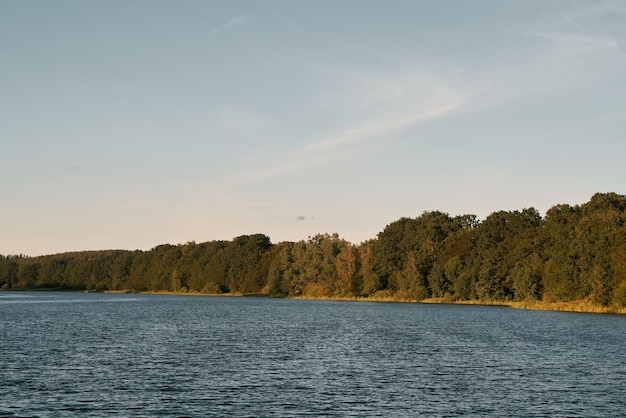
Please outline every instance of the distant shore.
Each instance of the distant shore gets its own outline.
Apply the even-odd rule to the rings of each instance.
[[[442,298],[430,298],[422,300],[406,299],[401,299],[386,295],[377,296],[376,294],[369,297],[355,297],[293,296],[284,298],[298,300],[319,300],[342,301],[369,302],[404,303],[443,304],[466,305],[499,306],[509,307],[516,309],[537,310],[605,314],[626,314],[626,308],[616,308],[608,306],[597,305],[587,300],[583,300],[564,302],[520,301],[481,301],[477,300],[459,301],[453,301]],[[140,292],[132,291],[123,290],[119,291],[106,291],[103,293],[132,293],[160,295],[201,296],[242,297],[275,297],[263,294],[252,294],[234,293],[212,294],[197,292],[151,291]]]
[[[406,300],[383,297],[379,298],[375,297],[365,298],[341,298],[333,297],[329,298],[307,297],[293,297],[293,299],[328,300],[335,300],[373,302],[408,303],[437,304],[471,305],[494,306],[502,306],[517,309],[555,311],[585,313],[612,314],[626,314],[626,308],[616,308],[608,306],[597,305],[589,301],[584,300],[565,302],[522,301],[517,302],[513,301],[482,301],[476,300],[454,301],[447,300],[443,298],[430,298],[422,300]]]
[[[410,303],[433,304],[469,305],[494,306],[501,306],[516,309],[554,311],[584,313],[609,314],[626,315],[626,307],[618,308],[595,304],[588,300],[582,300],[563,302],[526,301],[491,301],[469,300],[451,300],[444,298],[431,298],[420,300],[399,298],[380,291],[380,295],[375,294],[368,297],[310,296],[305,295],[295,296],[285,296],[284,299],[306,300],[348,301],[359,302]],[[239,293],[216,293],[212,294],[199,292],[171,291],[146,291],[124,290],[107,290],[100,293],[119,294],[136,294],[216,297],[262,297],[281,298],[260,293],[251,294]],[[51,292],[59,291],[76,292],[75,290],[45,289],[16,289],[4,290],[0,292],[22,291]],[[97,291],[84,291],[97,293]]]

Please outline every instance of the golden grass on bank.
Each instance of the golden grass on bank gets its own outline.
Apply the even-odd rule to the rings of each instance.
[[[626,314],[626,307],[615,307],[598,305],[585,300],[578,300],[580,301],[562,302],[551,302],[533,301],[511,302],[508,303],[511,307],[519,309],[543,310],[560,311],[570,312],[591,313],[616,314]]]
[[[626,307],[615,307],[598,305],[586,300],[582,300],[567,302],[559,302],[525,301],[515,302],[467,300],[452,300],[448,298],[431,298],[420,300],[407,297],[401,297],[388,291],[379,291],[368,297],[326,296],[318,294],[307,294],[289,297],[290,299],[303,300],[320,300],[343,301],[373,302],[406,303],[449,304],[495,306],[505,306],[518,309],[575,312],[584,313],[619,314],[626,314]],[[265,294],[257,294],[251,295],[240,293],[233,293],[213,294],[198,292],[148,291],[144,292],[140,292],[125,290],[115,290],[113,291],[105,291],[105,293],[133,293],[163,295],[206,296],[227,296],[231,297],[250,296],[270,296]]]
[[[295,296],[289,296],[288,299],[305,300],[321,300],[344,301],[375,302],[402,303],[416,303],[420,302],[418,299],[407,297],[393,293],[387,290],[383,290],[366,297],[362,296],[336,296],[338,295],[329,296],[314,294],[307,294],[307,293]]]
[[[404,303],[448,304],[467,305],[498,306],[504,306],[516,309],[557,311],[587,313],[610,314],[626,314],[626,307],[619,308],[594,304],[584,300],[568,302],[559,302],[525,301],[518,302],[467,300],[459,300],[455,301],[444,298],[430,298],[422,300],[418,300],[407,298],[400,298],[384,291],[375,293],[369,297],[341,297],[335,296],[329,297],[325,297],[301,295],[289,298],[304,300],[323,300],[377,302]]]

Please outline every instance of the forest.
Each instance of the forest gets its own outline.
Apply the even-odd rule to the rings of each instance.
[[[626,196],[613,193],[598,193],[582,205],[559,204],[551,207],[543,217],[535,208],[494,212],[481,221],[474,215],[451,216],[439,211],[425,212],[415,218],[406,217],[390,223],[374,238],[355,245],[334,234],[319,234],[302,241],[273,243],[263,234],[245,235],[226,241],[159,245],[148,251],[111,250],[74,252],[34,257],[10,255],[0,256],[0,289],[5,290],[60,290],[199,293],[206,294],[257,294],[278,297],[343,298],[362,298],[416,301],[437,297],[444,301],[529,301],[562,302],[586,300],[598,305],[620,308],[626,306]]]

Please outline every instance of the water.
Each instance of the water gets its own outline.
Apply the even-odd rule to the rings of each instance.
[[[626,409],[626,316],[600,315],[515,310],[501,307],[304,301],[261,298],[234,298],[58,293],[0,292],[0,416],[261,416],[555,416],[608,417],[623,416]]]

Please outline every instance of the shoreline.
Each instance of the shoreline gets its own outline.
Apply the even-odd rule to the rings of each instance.
[[[578,313],[603,314],[626,315],[626,307],[618,308],[607,306],[597,305],[585,300],[562,302],[522,301],[491,301],[465,300],[453,301],[442,298],[430,298],[421,300],[397,299],[389,297],[378,298],[374,297],[366,298],[362,297],[350,298],[330,297],[326,298],[322,297],[305,297],[298,296],[290,299],[315,300],[330,300],[345,301],[368,302],[402,303],[437,304],[460,305],[498,306],[524,310],[535,310]]]
[[[452,300],[444,298],[430,298],[421,300],[395,297],[388,295],[373,295],[369,297],[313,296],[300,295],[296,296],[273,296],[261,293],[248,294],[244,293],[227,293],[213,294],[198,292],[170,291],[150,291],[116,290],[95,291],[91,290],[47,289],[5,289],[0,292],[23,291],[48,292],[74,292],[114,294],[136,294],[182,296],[225,297],[258,297],[279,298],[299,300],[314,300],[360,302],[400,303],[438,304],[461,305],[496,306],[508,307],[514,309],[551,311],[581,313],[604,314],[626,315],[626,307],[619,308],[594,304],[588,300],[582,300],[563,302],[523,301],[506,301]]]
[[[626,307],[618,308],[594,304],[587,300],[581,300],[565,302],[519,301],[490,301],[468,300],[451,301],[444,298],[430,298],[421,300],[396,298],[389,296],[378,297],[375,295],[368,297],[342,297],[338,296],[324,297],[301,296],[283,297],[272,296],[265,294],[226,293],[220,294],[211,294],[196,292],[152,291],[105,291],[102,293],[129,293],[159,295],[194,296],[221,297],[260,297],[279,298],[299,300],[314,300],[360,302],[399,303],[439,304],[460,305],[497,306],[508,307],[514,309],[582,313],[626,315]]]

